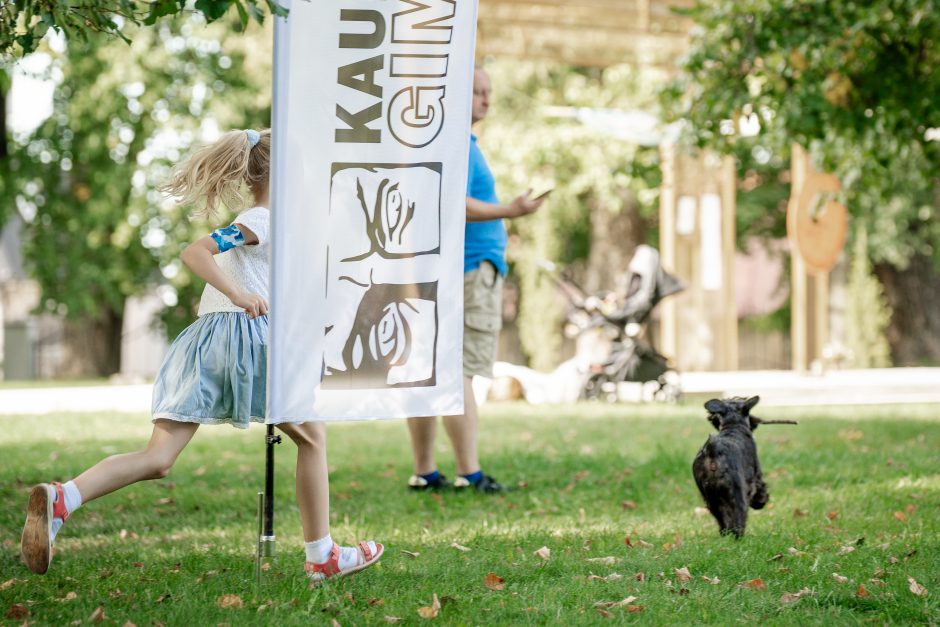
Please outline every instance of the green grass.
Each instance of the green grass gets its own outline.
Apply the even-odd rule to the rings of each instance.
[[[884,407],[761,411],[762,418],[799,417],[800,426],[763,426],[756,435],[772,499],[767,509],[752,513],[744,540],[719,537],[713,519],[695,512],[702,505],[690,473],[691,460],[710,430],[700,406],[608,406],[596,404],[556,407],[503,404],[484,407],[481,448],[488,473],[525,487],[505,496],[409,494],[403,486],[411,470],[408,438],[401,421],[330,425],[334,538],[347,542],[373,537],[388,547],[379,566],[311,591],[302,573],[302,538],[292,484],[294,453],[289,442],[279,446],[276,527],[279,551],[258,592],[253,585],[256,495],[263,478],[262,429],[202,428],[166,480],[136,485],[84,506],[61,532],[51,572],[32,576],[18,561],[19,534],[29,485],[40,481],[69,479],[103,456],[140,447],[151,430],[146,415],[0,417],[0,495],[6,505],[0,512],[0,620],[20,625],[13,604],[27,607],[29,624],[89,623],[96,608],[103,608],[108,624],[216,625],[384,624],[386,616],[401,617],[406,625],[426,622],[417,612],[436,595],[444,601],[436,623],[461,625],[637,623],[654,624],[940,624],[940,406]],[[641,612],[615,606],[599,612],[594,603],[633,597]],[[441,429],[438,452],[443,472],[452,475],[452,457]],[[483,579],[491,571],[506,580],[503,590],[488,590]],[[219,607],[222,595],[239,595],[243,607]],[[808,588],[812,593],[785,605],[780,597]],[[920,597],[909,590],[910,576],[930,592]],[[687,567],[693,579],[681,583],[675,571]],[[533,555],[543,545],[552,551],[547,561]]]

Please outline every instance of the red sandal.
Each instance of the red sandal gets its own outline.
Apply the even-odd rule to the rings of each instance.
[[[355,565],[342,570],[339,566],[340,546],[334,543],[331,549],[330,557],[322,563],[305,562],[304,568],[308,576],[317,584],[330,578],[346,576],[362,570],[372,565],[378,561],[384,552],[384,546],[379,543],[374,543],[376,548],[375,553],[370,549],[368,541],[361,541],[356,548],[362,561]]]
[[[21,539],[21,559],[33,573],[42,574],[47,572],[52,560],[52,526],[54,518],[60,518],[63,522],[70,517],[65,505],[64,491],[62,485],[57,482],[37,484],[31,490],[27,508],[27,517]]]

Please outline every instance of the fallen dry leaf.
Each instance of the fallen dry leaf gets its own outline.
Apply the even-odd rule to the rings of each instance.
[[[796,593],[785,593],[782,595],[780,600],[781,604],[785,605],[793,603],[805,596],[813,596],[814,593],[808,588],[804,588]]]
[[[334,618],[332,618],[331,621],[331,627],[341,627],[341,624]]]
[[[505,589],[505,580],[501,577],[492,572],[490,572],[484,577],[483,581],[486,587],[490,589],[496,591]]]
[[[603,617],[607,618],[611,618],[613,615],[612,613],[602,608],[595,608],[596,612]]]
[[[917,510],[917,506],[913,504],[909,504],[907,505],[906,505],[904,510],[907,514],[911,514],[915,512]]]
[[[419,615],[423,618],[430,619],[437,617],[441,608],[441,604],[437,594],[432,594],[432,602],[430,606],[420,607],[418,610]]]
[[[227,594],[217,598],[216,604],[221,608],[242,608],[244,604],[240,596],[233,594]]]
[[[855,595],[858,598],[864,598],[870,596],[870,595],[865,588],[863,584],[860,584],[857,589]]]
[[[136,624],[130,621],[126,621],[122,626],[123,627],[137,627]]]
[[[909,576],[907,577],[909,584],[909,590],[914,594],[918,596],[926,596],[928,593],[927,589],[922,585],[917,582],[914,578]]]
[[[694,511],[695,516],[700,517],[710,514],[707,508],[700,507],[696,507],[695,506]]]
[[[395,623],[403,621],[404,619],[400,617],[385,615],[383,619],[385,621],[383,622],[391,623]]]
[[[888,561],[889,561],[890,564],[894,565],[898,564],[900,560],[897,558],[893,556],[890,556]]]
[[[269,600],[259,605],[256,611],[260,612],[264,611],[273,606],[273,600]]]
[[[652,548],[653,546],[652,544],[643,540],[638,540],[638,545],[643,548]]]
[[[70,601],[75,599],[79,597],[78,596],[76,592],[72,591],[70,591],[63,597],[58,600],[61,601]]]
[[[12,604],[7,611],[4,616],[8,619],[18,620],[27,618],[29,615],[29,610],[25,605],[19,604]]]
[[[533,554],[538,557],[544,560],[549,560],[551,555],[551,551],[548,547],[544,546],[534,551]]]
[[[638,598],[634,596],[629,596],[620,601],[600,601],[595,603],[594,606],[596,608],[602,608],[623,607],[630,604]]]
[[[626,510],[633,510],[637,508],[637,503],[632,500],[625,500],[621,502],[621,507]]]
[[[409,556],[413,558],[417,558],[420,554],[419,552],[414,552],[405,550],[401,550],[401,553],[405,555]]]
[[[848,577],[843,576],[838,574],[838,573],[833,572],[832,575],[833,579],[838,583],[845,583],[848,581]]]
[[[687,567],[682,568],[674,570],[676,577],[679,582],[689,582],[692,578],[692,577]]]
[[[636,613],[644,611],[645,607],[646,606],[640,605],[631,605],[633,604],[625,606],[626,610],[631,613]]]
[[[796,518],[801,518],[806,516],[807,512],[798,508],[796,508],[793,512],[793,517]]]
[[[908,517],[905,513],[900,511],[896,511],[895,513],[894,511],[894,518],[902,522],[906,522]]]
[[[373,606],[377,606],[384,605],[385,603],[384,599],[380,598],[372,598],[368,600],[368,605]]]
[[[585,558],[585,561],[606,565],[610,566],[616,564],[619,558],[612,556],[606,556],[604,557]]]
[[[456,541],[451,544],[451,547],[456,549],[462,552],[467,552],[471,551],[471,549],[458,543]]]
[[[754,579],[750,580],[744,584],[744,587],[747,588],[760,591],[766,591],[766,586],[760,577]]]
[[[638,581],[641,582],[645,582],[646,578],[645,573],[641,572],[637,572],[634,576],[633,578]]]
[[[93,623],[99,623],[105,620],[106,616],[103,607],[99,606],[92,613],[87,619]]]
[[[793,556],[802,556],[806,555],[806,553],[797,549],[794,547],[789,547],[788,550],[789,554]]]
[[[831,522],[839,517],[839,513],[836,511],[831,511],[826,514],[827,519],[828,518]]]
[[[845,555],[847,554],[855,551],[855,547],[847,545],[842,547],[838,550],[838,555]]]
[[[159,604],[171,598],[171,594],[167,593],[166,593],[157,598],[158,599],[154,602],[158,604]]]
[[[702,580],[707,582],[712,585],[716,585],[720,584],[720,580],[718,577],[710,578],[706,576],[702,576],[701,578]]]
[[[782,559],[783,555],[781,553],[777,553],[767,560],[770,561],[776,561]]]
[[[8,589],[14,585],[15,585],[16,581],[18,581],[14,578],[12,578],[0,584],[0,591]]]

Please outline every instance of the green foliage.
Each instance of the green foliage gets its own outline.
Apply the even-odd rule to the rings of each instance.
[[[403,618],[402,625],[717,625],[750,624],[786,625],[933,624],[940,611],[940,519],[935,512],[940,493],[940,428],[935,405],[763,409],[760,417],[799,419],[800,426],[764,426],[755,433],[771,497],[770,506],[750,514],[746,536],[739,541],[719,536],[712,517],[695,513],[703,505],[691,477],[689,462],[711,431],[701,406],[536,406],[516,403],[484,406],[480,437],[487,470],[506,483],[525,482],[526,487],[499,497],[452,493],[410,494],[404,485],[412,470],[407,431],[398,421],[330,425],[331,535],[343,544],[373,538],[387,547],[379,566],[311,590],[303,573],[303,540],[294,491],[295,447],[286,439],[276,452],[275,525],[278,553],[258,590],[252,581],[256,496],[264,477],[263,428],[201,427],[166,479],[139,483],[82,506],[63,526],[49,574],[34,577],[17,560],[18,536],[30,486],[40,481],[67,480],[108,454],[139,449],[152,432],[149,416],[136,414],[72,414],[4,418],[33,428],[10,429],[0,441],[0,521],[5,548],[0,554],[0,611],[7,614],[15,603],[28,608],[30,625],[86,624],[97,607],[104,609],[104,624],[229,625],[383,625],[387,616]],[[430,605],[433,593],[443,601],[439,618],[425,622],[417,608]],[[599,613],[595,603],[620,601],[630,595],[642,612],[615,605]],[[504,590],[489,590],[482,579],[491,571],[506,580]],[[454,460],[445,446],[440,469],[451,475]],[[222,595],[237,595],[243,606],[219,607]],[[810,588],[799,602],[781,603],[781,596]],[[912,577],[930,592],[916,597],[907,578]],[[687,568],[693,579],[678,582],[675,569]],[[532,554],[545,545],[551,552],[547,561]],[[760,577],[766,591],[743,585]]]
[[[201,38],[192,31],[205,28],[201,18],[194,17],[133,32],[131,45],[99,36],[86,45],[73,42],[53,60],[49,76],[57,81],[53,115],[28,136],[15,137],[8,166],[10,178],[4,203],[15,204],[26,219],[24,254],[31,276],[41,284],[43,306],[76,319],[120,321],[125,299],[167,281],[179,290],[177,318],[193,319],[191,291],[199,289],[177,259],[181,246],[217,225],[193,224],[187,218],[188,208],[180,208],[154,190],[174,162],[215,125],[226,126],[237,120],[241,126],[264,126],[268,117],[256,107],[256,92],[269,93],[251,81],[242,50],[224,51],[212,32]],[[175,299],[171,289],[165,300]]]
[[[130,42],[128,26],[153,25],[159,20],[175,16],[189,10],[185,0],[0,0],[0,58],[20,57],[36,50],[46,33],[51,29],[65,35],[67,40],[79,42],[94,42],[97,35],[102,34]],[[252,19],[259,24],[263,23],[266,10],[275,15],[286,15],[286,10],[275,0],[196,0],[192,8],[208,22],[219,20],[234,6],[237,16],[237,27],[243,31]]]
[[[872,272],[872,267],[867,254],[868,247],[866,230],[860,228],[856,233],[855,241],[853,245],[847,288],[846,323],[846,342],[853,355],[853,366],[863,368],[891,366],[891,351],[885,335],[891,318],[891,311],[886,302],[882,287]]]
[[[940,127],[940,75],[933,70],[940,65],[940,6],[933,0],[881,0],[840,3],[812,0],[702,0],[687,12],[696,21],[691,48],[678,79],[664,92],[664,102],[671,118],[689,120],[689,137],[695,144],[732,152],[743,141],[756,141],[773,154],[785,154],[793,141],[809,147],[820,168],[834,172],[844,184],[844,198],[856,228],[865,228],[870,235],[868,252],[873,259],[902,267],[914,254],[925,254],[940,262],[940,232],[935,194],[940,163],[940,142],[928,140],[928,129]],[[742,128],[760,123],[758,138],[742,140]]]
[[[654,79],[627,66],[614,66],[603,71],[514,60],[503,60],[486,65],[493,87],[493,102],[482,130],[481,145],[497,178],[500,198],[507,201],[528,189],[551,182],[555,189],[537,214],[509,222],[511,240],[509,256],[521,286],[519,324],[523,348],[535,368],[550,369],[559,363],[563,306],[557,299],[553,282],[540,271],[537,262],[543,258],[565,265],[586,260],[591,244],[591,213],[598,208],[613,212],[638,210],[645,219],[656,215],[660,175],[658,148],[640,146],[607,136],[569,117],[562,117],[574,109],[560,112],[552,106],[638,109],[655,103]]]

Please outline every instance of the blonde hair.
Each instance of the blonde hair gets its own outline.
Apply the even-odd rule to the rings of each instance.
[[[245,192],[245,186],[256,197],[266,192],[269,186],[271,137],[270,129],[258,132],[259,138],[256,144],[252,146],[247,131],[237,130],[225,133],[216,141],[197,150],[185,160],[176,166],[167,182],[160,186],[160,190],[176,197],[179,204],[194,205],[194,215],[200,217],[213,217],[221,204],[235,212],[245,207],[248,202]]]

